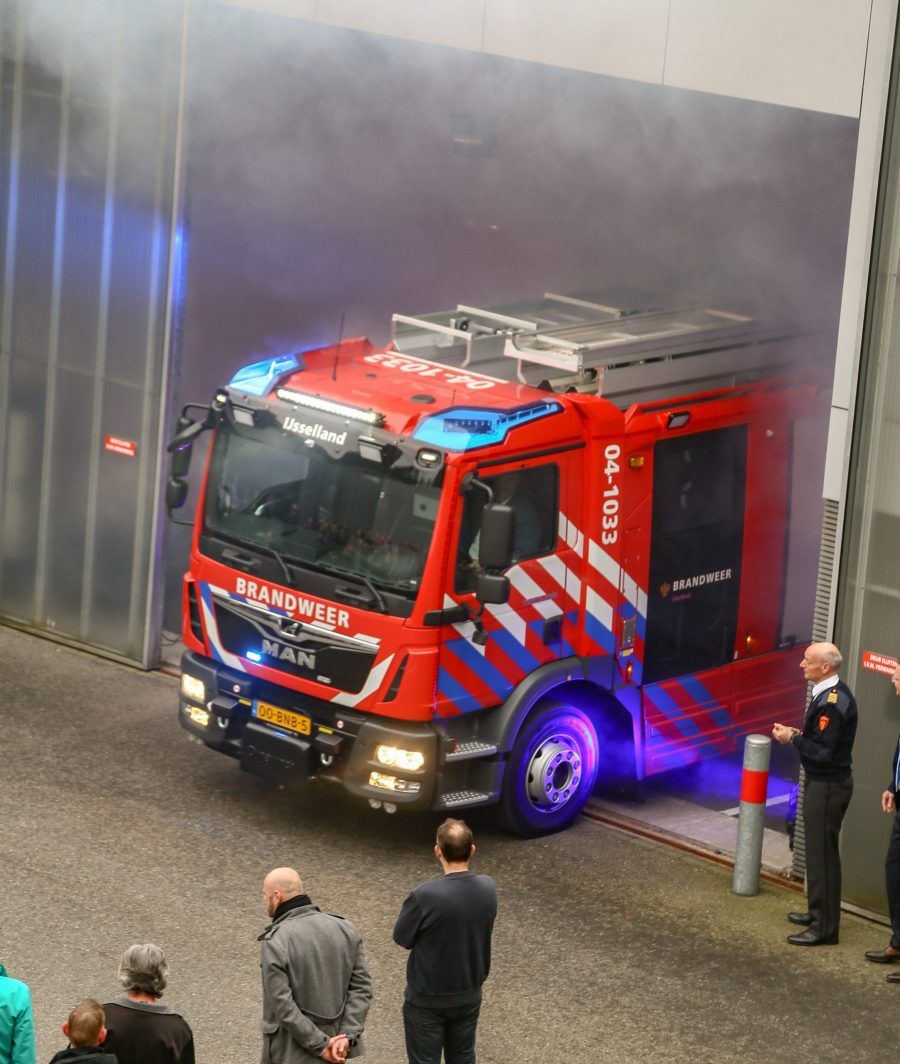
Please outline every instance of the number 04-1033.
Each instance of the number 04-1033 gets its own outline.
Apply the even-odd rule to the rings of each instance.
[[[601,542],[605,545],[611,545],[617,542],[619,514],[619,486],[613,479],[618,476],[620,467],[618,461],[621,451],[618,444],[610,444],[604,450],[606,487],[603,493]]]

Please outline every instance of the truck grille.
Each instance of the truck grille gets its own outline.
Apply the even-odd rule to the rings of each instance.
[[[228,651],[289,675],[317,681],[350,693],[358,692],[365,682],[377,652],[377,646],[355,638],[332,633],[293,621],[285,616],[271,613],[263,608],[214,596],[214,611],[222,645]]]

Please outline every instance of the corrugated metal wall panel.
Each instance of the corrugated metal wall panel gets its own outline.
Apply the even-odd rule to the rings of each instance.
[[[155,665],[157,633],[150,630],[159,581],[156,576],[160,433],[167,390],[167,336],[170,246],[177,175],[176,150],[185,6],[182,0],[162,0],[138,7],[127,0],[101,0],[88,6],[72,0],[0,0],[0,44],[3,60],[0,82],[0,187],[4,206],[0,229],[0,618],[146,666]],[[104,449],[109,434],[135,441],[133,459]]]

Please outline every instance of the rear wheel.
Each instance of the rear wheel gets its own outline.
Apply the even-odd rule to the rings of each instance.
[[[596,783],[599,765],[597,733],[589,717],[581,710],[563,701],[554,700],[542,703],[525,724],[517,737],[508,761],[498,815],[503,826],[520,835],[534,837],[553,833],[568,827],[583,809]]]

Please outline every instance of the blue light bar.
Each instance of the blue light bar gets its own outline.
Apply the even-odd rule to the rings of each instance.
[[[413,434],[413,438],[446,450],[465,451],[503,442],[510,431],[519,426],[559,412],[562,408],[558,402],[549,401],[529,404],[511,411],[502,411],[479,408],[457,407],[426,417]]]
[[[290,373],[305,369],[305,365],[302,356],[297,354],[279,356],[247,366],[237,371],[228,385],[249,395],[264,396],[272,389],[279,379]]]
[[[262,661],[262,656],[259,652],[250,650],[246,652],[245,656],[247,659],[257,663]]]

